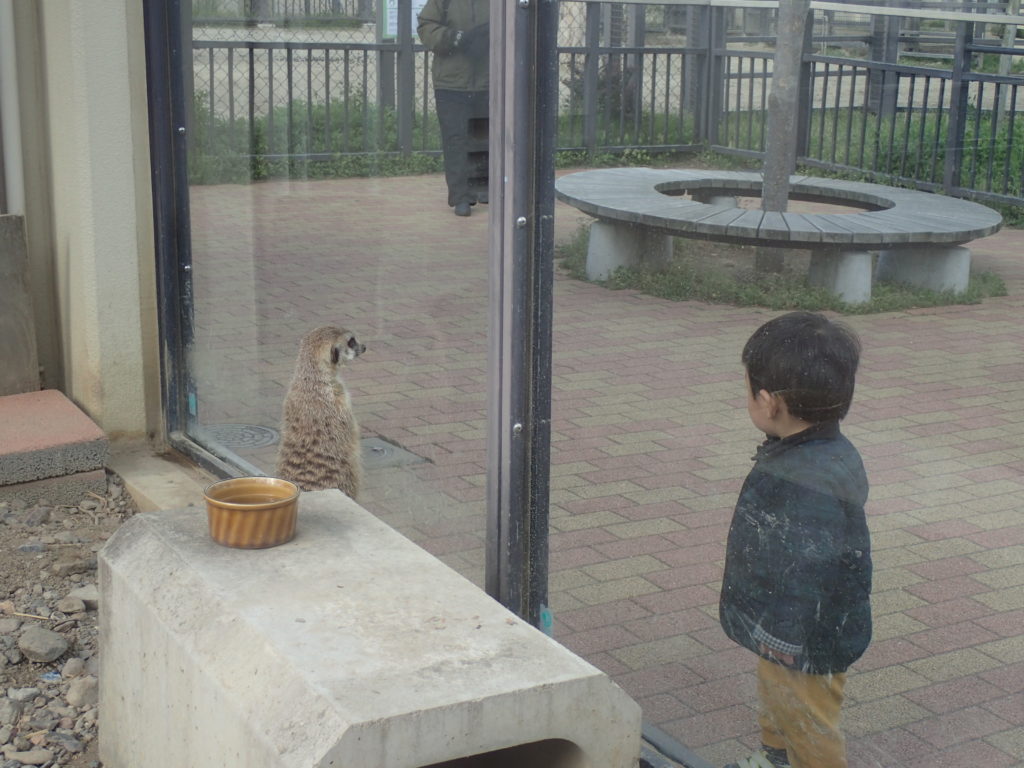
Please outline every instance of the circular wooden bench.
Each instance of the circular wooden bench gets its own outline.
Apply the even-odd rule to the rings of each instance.
[[[856,206],[864,210],[847,213],[783,213],[737,208],[736,197],[761,196],[761,173],[675,169],[621,168],[575,172],[556,179],[556,197],[597,219],[591,229],[587,260],[588,279],[605,279],[620,266],[663,265],[672,257],[671,238],[678,236],[733,243],[811,250],[809,282],[829,289],[851,304],[870,300],[872,279],[901,282],[938,291],[962,292],[967,288],[971,252],[962,244],[997,232],[1002,224],[1002,215],[983,205],[941,195],[874,184],[813,177],[791,176],[790,199]],[[872,275],[874,251],[880,256]]]

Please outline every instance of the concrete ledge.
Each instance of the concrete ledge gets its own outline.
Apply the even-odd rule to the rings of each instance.
[[[74,474],[103,468],[108,458],[109,448],[107,438],[101,429],[62,393],[56,390],[44,390],[0,397],[0,486]]]
[[[165,509],[174,509],[203,504],[203,490],[218,479],[174,453],[157,454],[149,443],[139,440],[126,440],[112,442],[108,466],[119,475],[140,512],[150,512]]]
[[[18,499],[30,505],[44,499],[53,505],[72,505],[77,506],[89,492],[102,495],[107,491],[107,482],[105,469],[94,470],[29,482],[10,485],[0,485],[0,502],[10,501]]]
[[[220,768],[224,766],[273,767],[417,768],[422,766],[529,765],[533,768],[633,768],[640,754],[640,708],[604,674],[517,618],[459,575],[334,490],[302,495],[296,539],[266,551],[221,548],[209,538],[203,507],[140,514],[121,527],[99,554],[103,651],[99,704],[104,721],[118,726],[101,731],[100,757],[107,768]]]

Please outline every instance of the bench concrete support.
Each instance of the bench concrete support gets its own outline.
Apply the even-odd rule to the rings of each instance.
[[[606,675],[503,608],[484,592],[335,490],[302,494],[295,540],[265,550],[228,549],[210,540],[204,506],[136,515],[114,534],[99,555],[103,665],[100,683],[101,736],[100,757],[106,768],[384,768],[512,768],[635,768],[640,751],[641,709]]]
[[[876,280],[906,284],[939,292],[944,291],[963,292],[968,288],[971,252],[964,246],[935,244],[902,246],[881,251],[876,268]]]
[[[839,296],[844,301],[851,304],[867,302],[871,297],[871,279],[872,255],[869,251],[858,250],[819,249],[812,251],[808,279],[810,285],[825,288]]]
[[[591,224],[586,265],[587,280],[607,280],[618,267],[637,267],[642,265],[654,269],[663,268],[671,262],[673,245],[671,236],[657,233],[645,227],[623,223],[598,220]]]

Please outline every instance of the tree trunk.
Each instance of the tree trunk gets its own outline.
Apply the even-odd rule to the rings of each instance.
[[[788,209],[789,177],[795,171],[800,74],[804,44],[804,34],[809,12],[810,0],[790,0],[779,4],[777,28],[777,38],[771,86],[768,102],[765,158],[763,166],[762,210],[784,212]],[[759,248],[755,260],[755,269],[759,272],[781,272],[783,264],[784,249]]]

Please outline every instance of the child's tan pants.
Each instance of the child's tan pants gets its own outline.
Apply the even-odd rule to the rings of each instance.
[[[762,709],[759,720],[762,732],[762,742],[769,747],[787,750],[790,763],[794,768],[847,768],[845,740],[839,728],[839,719],[846,676],[844,672],[827,675],[812,675],[793,670],[760,658],[758,669],[758,690]]]

